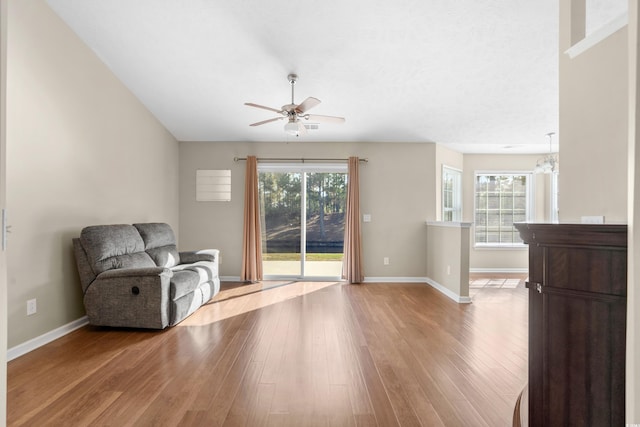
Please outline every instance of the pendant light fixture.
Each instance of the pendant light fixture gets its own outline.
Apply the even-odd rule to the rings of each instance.
[[[556,133],[551,132],[547,134],[549,141],[549,154],[543,158],[538,160],[533,172],[537,173],[542,173],[549,174],[554,172],[558,170],[559,163],[556,155],[552,153],[552,136]]]

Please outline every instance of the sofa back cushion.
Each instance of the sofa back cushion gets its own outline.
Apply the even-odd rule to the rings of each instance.
[[[80,241],[85,251],[91,267],[96,275],[108,270],[119,268],[140,268],[156,266],[151,258],[144,250],[144,243],[137,229],[130,225],[102,225],[85,227],[81,232]]]
[[[144,223],[133,225],[139,232],[144,242],[144,249],[151,257],[157,266],[169,268],[174,266],[180,264],[180,257],[177,249],[175,236],[171,227],[165,223]]]
[[[72,239],[75,257],[83,292],[87,290],[88,286],[95,280],[96,276],[91,266],[87,256],[86,252],[82,246],[81,242],[79,237]]]

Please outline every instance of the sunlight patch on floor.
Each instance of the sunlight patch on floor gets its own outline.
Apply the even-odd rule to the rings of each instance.
[[[341,284],[342,282],[278,282],[266,285],[262,282],[254,284],[249,284],[222,291],[213,299],[202,307],[195,313],[180,323],[175,327],[188,326],[203,326],[255,310],[293,298],[299,297],[328,287]]]
[[[305,261],[305,276],[330,277],[340,277],[342,273],[342,261]],[[265,275],[270,276],[299,276],[301,273],[301,264],[299,260],[297,261],[263,261],[263,270]]]
[[[480,278],[470,280],[469,287],[471,289],[494,288],[503,288],[514,289],[521,283],[521,279],[515,278]]]

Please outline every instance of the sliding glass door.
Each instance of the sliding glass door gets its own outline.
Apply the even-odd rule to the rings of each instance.
[[[341,276],[344,230],[344,219],[346,204],[346,190],[347,176],[346,165],[340,164],[325,165],[311,164],[259,164],[259,186],[262,222],[263,271],[266,278],[295,278],[335,279]]]
[[[259,165],[259,190],[261,219],[263,272],[265,276],[302,276],[301,225],[301,217],[302,196],[301,191],[302,173],[294,172],[278,171],[275,167],[264,170],[266,165]]]

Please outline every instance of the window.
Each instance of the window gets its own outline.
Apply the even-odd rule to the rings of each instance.
[[[489,247],[498,246],[524,246],[513,224],[517,222],[524,222],[530,220],[532,211],[531,190],[533,183],[532,173],[475,173],[475,243],[477,247],[485,246]]]
[[[443,165],[442,170],[442,221],[461,221],[461,195],[462,191],[461,184],[461,171]]]

